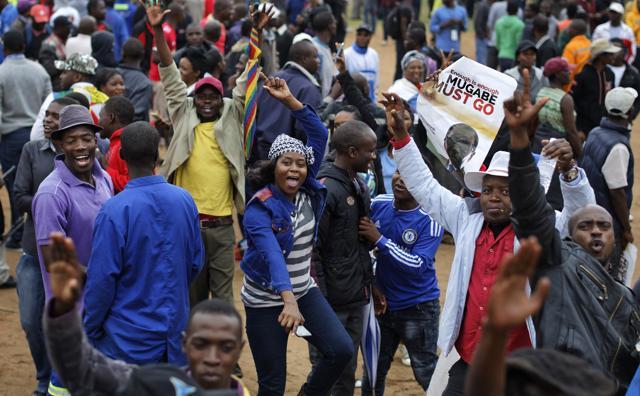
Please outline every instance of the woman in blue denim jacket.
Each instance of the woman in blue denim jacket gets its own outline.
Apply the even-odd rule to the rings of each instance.
[[[300,391],[301,395],[327,395],[354,353],[351,339],[320,291],[310,273],[312,250],[326,197],[326,189],[315,179],[326,147],[328,132],[314,110],[298,101],[290,92],[284,79],[270,77],[265,80],[264,89],[288,108],[307,132],[308,147],[299,140],[283,134],[278,136],[270,148],[268,160],[259,162],[248,174],[249,181],[257,191],[245,209],[244,228],[249,247],[240,266],[245,273],[241,295],[246,313],[246,329],[258,376],[259,390],[258,395],[284,395],[286,380],[286,357],[288,336],[291,331],[305,339],[321,351],[323,358],[315,367]]]

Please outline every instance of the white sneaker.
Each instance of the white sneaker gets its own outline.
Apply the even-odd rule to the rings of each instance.
[[[399,351],[401,359],[401,363],[406,366],[411,366],[411,361],[407,350],[405,345],[401,344],[399,347]]]

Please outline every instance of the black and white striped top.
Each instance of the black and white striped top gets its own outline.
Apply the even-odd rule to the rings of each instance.
[[[294,295],[297,299],[305,295],[309,289],[316,286],[314,279],[310,276],[310,270],[315,224],[314,212],[309,198],[304,192],[298,192],[295,201],[296,210],[292,218],[294,238],[294,243],[291,251],[285,259]],[[241,292],[241,300],[245,306],[254,308],[280,306],[284,305],[282,298],[272,290],[267,289],[245,275]]]

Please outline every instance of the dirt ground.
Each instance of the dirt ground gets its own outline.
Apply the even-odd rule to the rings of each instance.
[[[0,363],[0,395],[8,395],[15,396],[30,395],[35,387],[35,371],[24,335],[19,322],[17,295],[14,289],[9,290],[0,290]],[[310,369],[306,342],[299,338],[291,336],[288,348],[288,360],[287,395],[295,395],[303,383]],[[388,395],[424,395],[423,391],[414,379],[410,368],[403,366],[397,358],[393,363],[387,378],[386,390]],[[380,53],[381,67],[381,88],[386,90],[391,84],[395,66],[395,52],[394,43],[390,41],[388,45],[382,46],[382,30],[380,26],[371,45]],[[441,302],[444,301],[450,266],[454,250],[452,245],[442,245],[438,251],[436,263],[438,279],[442,292]],[[257,391],[256,374],[248,344],[242,353],[240,364],[244,373],[244,381],[254,395]],[[470,56],[474,55],[473,33],[464,33],[462,37],[462,52]],[[633,204],[632,213],[637,221],[633,223],[633,234],[640,239],[640,202],[637,198]],[[234,283],[235,305],[244,315],[243,307],[239,299],[239,289],[241,284],[242,274],[238,267]],[[7,250],[7,258],[14,274],[19,255],[19,251]],[[639,122],[634,128],[632,142],[633,152],[640,153],[640,140],[635,136],[640,130]],[[6,214],[7,203],[6,189],[0,190],[0,197]],[[353,42],[353,33],[350,33],[346,41],[348,46]],[[636,183],[634,195],[638,196],[640,183]],[[636,174],[640,174],[640,160],[636,165]],[[362,364],[360,360],[357,373],[361,373]]]

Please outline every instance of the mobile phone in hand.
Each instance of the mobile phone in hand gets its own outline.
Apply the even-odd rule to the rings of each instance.
[[[296,330],[295,333],[295,335],[302,338],[305,337],[310,337],[311,335],[311,334],[308,329],[306,329],[303,325],[299,325]]]

